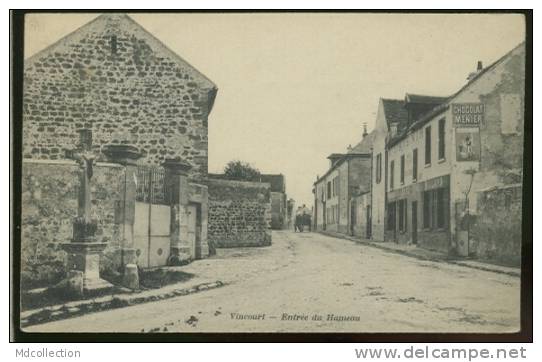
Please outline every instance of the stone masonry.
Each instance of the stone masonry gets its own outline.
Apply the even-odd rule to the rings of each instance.
[[[477,257],[484,260],[489,260],[506,265],[521,266],[522,218],[522,184],[514,184],[482,191],[477,194],[478,202],[478,214],[471,228],[471,247]]]
[[[133,144],[143,152],[142,163],[159,165],[167,158],[180,157],[192,166],[190,176],[196,179],[205,177],[207,172],[208,118],[218,89],[211,81],[127,16],[118,14],[106,14],[99,17],[25,61],[23,119],[23,157],[37,159],[64,159],[64,149],[74,144],[77,139],[77,129],[87,127],[92,129],[94,136],[94,151],[99,151],[102,146],[110,143]]]
[[[74,161],[24,160],[23,165],[22,191],[21,240],[21,285],[23,289],[51,285],[61,280],[65,275],[65,253],[60,246],[72,239],[73,231],[72,222],[77,213],[77,202],[79,186],[78,167]],[[116,269],[118,263],[116,253],[120,246],[122,228],[115,220],[115,211],[123,190],[125,175],[125,168],[117,164],[101,163],[94,166],[93,182],[91,186],[93,218],[99,220],[96,235],[97,241],[108,243],[100,269]]]
[[[209,179],[208,183],[209,203],[209,221],[208,238],[209,242],[216,247],[229,247],[262,246],[271,245],[271,234],[269,230],[271,219],[270,185],[266,183]]]

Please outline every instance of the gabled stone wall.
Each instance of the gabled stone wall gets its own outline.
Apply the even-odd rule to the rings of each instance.
[[[144,154],[140,162],[159,165],[167,158],[179,157],[193,165],[190,176],[196,179],[204,177],[207,173],[208,119],[216,93],[216,88],[213,83],[132,20],[126,15],[106,14],[87,24],[48,48],[25,61],[23,113],[23,157],[27,158],[56,160],[64,158],[64,149],[72,146],[78,139],[76,130],[82,127],[91,127],[94,135],[94,148],[97,152],[102,145],[110,143],[129,143],[139,147]]]

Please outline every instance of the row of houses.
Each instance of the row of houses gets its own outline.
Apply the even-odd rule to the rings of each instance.
[[[460,256],[489,259],[508,264],[519,264],[521,252],[521,211],[524,123],[525,45],[523,42],[485,69],[479,61],[476,71],[470,74],[465,85],[451,96],[439,97],[407,93],[403,99],[380,99],[374,128],[369,134],[364,127],[361,142],[344,153],[334,153],[329,156],[330,166],[325,174],[317,178],[313,186],[314,200],[314,226],[316,230],[346,234],[360,238],[417,245],[424,248]]]

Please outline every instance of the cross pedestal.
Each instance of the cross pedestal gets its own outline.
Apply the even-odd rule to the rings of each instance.
[[[78,202],[78,213],[73,223],[73,237],[71,241],[60,246],[68,253],[67,263],[68,271],[67,287],[70,293],[85,296],[114,287],[112,284],[100,278],[99,272],[100,268],[100,255],[106,247],[108,243],[97,242],[95,238],[97,227],[97,220],[91,218],[91,196],[90,181],[93,174],[93,165],[95,157],[92,153],[92,132],[88,129],[79,130],[80,137],[79,146],[76,152],[70,152],[68,157],[76,160],[80,167],[80,182]]]
[[[105,249],[108,243],[96,242],[73,242],[61,244],[63,249],[68,254],[67,258],[68,268],[71,271],[82,272],[82,291],[84,295],[92,294],[97,291],[101,291],[113,287],[112,284],[100,278],[99,272],[100,260],[100,255]]]

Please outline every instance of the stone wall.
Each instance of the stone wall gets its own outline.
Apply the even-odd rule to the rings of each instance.
[[[480,100],[485,106],[484,120],[480,127],[480,133],[482,149],[480,167],[480,171],[484,172],[488,171],[497,173],[501,182],[505,184],[518,183],[522,181],[523,158],[524,122],[525,96],[524,92],[525,86],[525,46],[523,45],[513,51],[503,64],[497,67],[487,76],[487,80],[481,80],[480,88],[486,87],[494,81],[495,85],[486,94],[485,89],[481,89]]]
[[[470,230],[470,249],[475,252],[476,256],[481,259],[489,260],[508,265],[520,266],[521,260],[522,224],[522,189],[521,185],[513,185],[509,186],[496,188],[478,193],[478,209]]]
[[[102,145],[110,143],[129,143],[139,147],[145,153],[141,162],[158,165],[166,158],[180,157],[193,165],[191,178],[202,178],[207,174],[208,116],[213,105],[216,89],[214,84],[126,15],[108,14],[99,17],[53,45],[25,61],[23,112],[23,158],[59,160],[64,157],[63,149],[71,147],[78,139],[76,130],[82,127],[91,127],[94,135],[94,148],[97,152]]]
[[[216,247],[266,246],[271,244],[271,235],[269,229],[271,218],[271,210],[270,187],[268,183],[247,182],[210,179],[208,183],[209,206],[208,225],[208,237],[209,243]]]
[[[79,185],[78,166],[72,161],[52,161],[24,160],[22,174],[21,252],[21,288],[26,289],[50,285],[61,280],[65,274],[65,253],[60,247],[61,243],[69,242],[72,237],[72,222],[77,213],[77,202]],[[121,199],[124,181],[124,166],[112,164],[99,164],[94,167],[92,182],[92,210],[94,217],[98,219],[97,240],[109,243],[101,264],[102,269],[110,268],[117,261],[113,260],[120,243],[121,233],[119,225],[115,223],[115,205]]]

